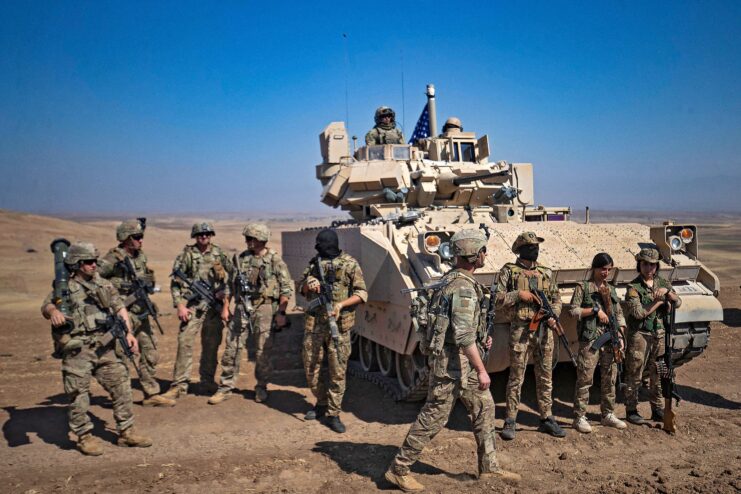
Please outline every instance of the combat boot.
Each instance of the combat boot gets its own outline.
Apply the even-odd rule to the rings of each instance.
[[[152,443],[151,439],[145,436],[137,435],[135,430],[133,426],[125,430],[120,433],[117,444],[120,446],[137,447],[150,447]]]
[[[329,428],[335,432],[340,433],[345,433],[346,429],[345,425],[340,420],[339,416],[331,416],[327,418],[326,424]]]
[[[160,396],[170,400],[175,400],[179,398],[183,393],[180,388],[176,386],[172,386],[165,392],[158,396]]]
[[[663,409],[657,408],[653,408],[652,406],[651,421],[662,422],[664,421],[664,413]]]
[[[149,407],[171,407],[176,405],[176,400],[168,398],[162,395],[153,395],[146,398],[142,401],[142,406]]]
[[[394,472],[393,467],[388,469],[385,474],[385,479],[405,492],[418,492],[424,490],[424,486],[414,478],[411,474],[401,475]]]
[[[266,401],[268,397],[268,393],[265,387],[260,386],[256,386],[255,391],[255,402],[260,403],[262,403]]]
[[[500,468],[498,470],[491,472],[484,472],[479,475],[479,480],[495,479],[499,479],[507,481],[517,482],[521,480],[521,475],[516,473],[507,471]]]
[[[646,424],[646,420],[639,414],[637,410],[627,410],[626,413],[627,417],[627,421],[635,425],[642,425]]]
[[[502,439],[507,440],[512,440],[515,438],[516,430],[516,424],[514,419],[507,418],[505,420],[503,429],[501,433]]]
[[[94,456],[98,456],[104,454],[103,446],[102,442],[98,438],[94,436],[89,432],[79,435],[77,446],[81,453],[85,455]]]
[[[604,416],[601,420],[601,425],[611,427],[622,430],[627,428],[627,424],[623,421],[617,418],[613,413],[609,413],[608,415]]]
[[[576,417],[573,422],[572,427],[576,430],[581,433],[587,434],[592,432],[592,428],[588,421],[587,421],[585,417],[581,416],[582,417]],[[603,426],[604,424],[604,418],[603,420]]]
[[[538,431],[546,433],[557,438],[562,438],[566,435],[554,418],[553,416],[549,416],[545,419],[541,419],[540,424]]]
[[[307,412],[304,417],[305,420],[316,420],[322,418],[326,415],[327,407],[323,405],[317,405]]]
[[[218,389],[206,402],[211,405],[215,405],[219,404],[228,399],[231,398],[232,394],[230,390],[224,389]]]

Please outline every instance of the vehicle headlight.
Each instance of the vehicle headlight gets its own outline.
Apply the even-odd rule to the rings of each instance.
[[[439,255],[445,260],[451,260],[453,257],[451,250],[451,246],[449,242],[445,242],[440,245],[439,250]]]
[[[689,228],[683,228],[679,233],[679,238],[680,236],[682,242],[686,244],[688,244],[692,242],[694,238],[694,232]]]
[[[667,239],[670,246],[673,251],[679,251],[683,246],[683,239],[678,236],[674,235],[672,236],[671,236]]]

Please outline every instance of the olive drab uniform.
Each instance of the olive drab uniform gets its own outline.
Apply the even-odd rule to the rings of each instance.
[[[93,424],[87,412],[90,404],[90,381],[93,376],[110,395],[117,431],[121,433],[131,428],[134,422],[129,370],[122,359],[123,353],[118,344],[111,340],[104,324],[109,314],[118,312],[125,304],[112,283],[96,274],[88,281],[78,275],[69,280],[69,299],[72,321],[71,340],[65,347],[75,349],[63,351],[62,360],[62,373],[65,392],[70,402],[68,413],[68,422],[70,429],[79,437],[93,430]],[[47,296],[42,305],[42,312],[47,305],[53,303],[53,292]]]
[[[510,309],[512,313],[510,327],[510,359],[509,376],[506,393],[506,418],[516,420],[523,381],[528,359],[532,354],[536,384],[536,393],[540,418],[544,419],[552,415],[552,360],[554,348],[554,335],[545,322],[538,331],[531,332],[528,327],[531,320],[538,310],[538,304],[522,302],[519,297],[519,290],[531,290],[535,288],[545,293],[554,312],[559,316],[562,307],[558,287],[552,276],[550,268],[537,264],[528,270],[519,260],[515,263],[508,263],[503,266],[498,275],[494,288],[495,303],[498,309]]]
[[[171,281],[171,293],[174,307],[181,303],[194,311],[189,321],[180,325],[177,353],[171,388],[177,387],[182,393],[186,392],[192,369],[193,346],[196,335],[201,332],[202,349],[199,370],[201,384],[216,388],[214,380],[217,364],[217,352],[222,340],[223,325],[219,308],[209,306],[205,300],[186,301],[191,294],[186,284],[174,276]],[[185,247],[182,253],[177,256],[173,268],[180,269],[192,281],[201,280],[210,284],[214,294],[226,289],[228,274],[232,264],[221,248],[211,243],[207,250],[202,254],[196,245],[192,244]]]
[[[604,305],[601,294],[593,281],[586,281],[576,286],[570,304],[571,308],[570,313],[577,321],[577,332],[579,340],[579,352],[577,358],[577,375],[574,402],[574,412],[577,418],[585,416],[589,398],[589,389],[593,382],[593,377],[596,366],[600,364],[601,388],[601,410],[602,418],[614,413],[615,401],[615,387],[617,375],[617,363],[615,359],[612,344],[608,342],[596,351],[591,348],[592,344],[603,334],[609,331],[608,325],[602,324],[596,315],[591,314],[586,317],[581,317],[582,309],[588,308],[592,311],[595,306],[609,315]],[[610,292],[612,314],[618,326],[618,330],[626,325],[619,299],[613,285],[608,285]]]
[[[419,458],[424,448],[444,427],[457,400],[461,400],[469,412],[477,445],[479,474],[499,471],[499,466],[496,455],[495,434],[495,405],[490,390],[480,390],[477,372],[469,362],[462,349],[475,343],[483,359],[483,346],[487,338],[486,315],[488,304],[482,285],[461,269],[454,269],[444,276],[440,296],[435,298],[429,311],[437,314],[434,324],[444,332],[444,343],[439,350],[433,348],[430,357],[431,374],[426,402],[408,433],[391,466],[393,473],[400,476],[408,475],[411,467]]]
[[[147,265],[147,256],[140,250],[137,256],[129,256],[125,249],[119,246],[111,249],[101,260],[98,267],[98,273],[104,278],[108,279],[120,293],[129,312],[133,332],[138,342],[140,355],[140,382],[145,396],[150,397],[160,393],[160,387],[155,377],[156,365],[158,361],[157,339],[154,333],[145,307],[137,303],[133,293],[132,280],[128,278],[127,273],[121,265],[126,257],[130,257],[138,278],[147,285],[153,287],[155,283],[154,273]]]
[[[378,125],[377,125],[368,132],[365,137],[366,145],[400,144],[404,144],[404,138],[401,130],[394,126],[391,128],[386,129]]]
[[[303,345],[303,359],[307,382],[317,401],[317,405],[322,407],[327,406],[327,417],[339,416],[346,385],[346,373],[348,361],[351,352],[350,331],[355,322],[355,306],[342,309],[337,321],[339,332],[339,343],[336,348],[331,337],[328,315],[323,307],[305,315],[305,331]],[[356,294],[364,303],[368,297],[362,271],[357,261],[347,253],[342,252],[339,256],[333,259],[322,259],[321,263],[325,276],[325,280],[332,285],[332,298],[333,304],[344,300]],[[309,275],[319,279],[316,256],[304,271],[300,286],[304,285]],[[329,370],[328,383],[324,383],[320,375],[321,367],[326,352]],[[308,294],[309,300],[316,298],[317,294]]]
[[[649,287],[639,276],[628,285],[626,293],[627,348],[625,364],[626,381],[625,404],[627,410],[636,410],[638,402],[638,391],[644,369],[648,368],[649,378],[649,391],[651,407],[655,410],[663,409],[663,400],[660,381],[655,363],[658,357],[663,355],[664,324],[663,319],[666,315],[666,307],[664,304],[647,317],[644,307],[652,304],[654,300],[654,291],[663,288],[673,292],[671,283],[658,276],[654,279],[653,288]]]
[[[229,325],[229,331],[225,348],[221,363],[222,367],[219,390],[227,391],[233,389],[239,372],[241,350],[245,348],[250,337],[254,339],[255,351],[255,375],[258,387],[267,388],[267,384],[271,377],[272,367],[270,359],[273,340],[271,329],[273,318],[278,308],[280,296],[290,298],[293,294],[292,281],[287,266],[278,254],[270,248],[263,256],[255,256],[248,249],[233,258],[228,292],[235,298],[235,314]],[[240,302],[242,295],[236,277],[239,271],[248,279],[252,292],[247,294],[254,309],[250,325],[245,311]],[[252,334],[248,334],[251,325]]]

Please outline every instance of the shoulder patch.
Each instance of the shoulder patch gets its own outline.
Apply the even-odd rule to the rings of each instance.
[[[637,290],[633,287],[628,287],[626,294],[626,298],[638,298],[639,296],[639,294]]]

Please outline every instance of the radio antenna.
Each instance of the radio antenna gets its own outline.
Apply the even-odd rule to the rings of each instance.
[[[404,69],[404,53],[402,47],[401,52],[401,76],[402,110],[402,131],[405,132],[406,126],[405,104],[405,100]]]
[[[349,107],[349,68],[350,64],[349,57],[348,40],[348,36],[346,33],[342,33],[344,51],[345,61],[345,97],[346,127],[349,131],[350,126]]]

